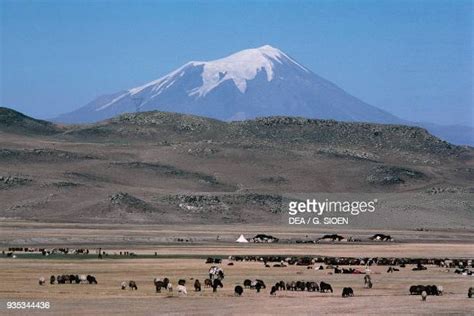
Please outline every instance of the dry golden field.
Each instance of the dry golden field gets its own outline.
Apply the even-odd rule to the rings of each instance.
[[[70,255],[43,257],[39,255],[23,256],[19,254],[17,258],[0,257],[0,314],[15,315],[40,314],[69,315],[136,315],[238,315],[312,314],[401,315],[472,315],[474,310],[474,299],[467,299],[467,289],[474,284],[474,277],[455,274],[453,270],[428,265],[428,270],[415,272],[408,266],[393,274],[386,273],[387,266],[372,266],[370,271],[375,286],[371,289],[363,289],[363,275],[353,274],[331,274],[331,269],[320,270],[308,269],[303,266],[289,266],[285,268],[265,268],[261,262],[235,262],[233,266],[226,265],[231,261],[225,259],[221,265],[225,270],[224,288],[212,294],[212,289],[204,288],[203,292],[193,292],[194,279],[199,279],[203,283],[210,265],[205,263],[205,256],[218,256],[260,254],[325,256],[450,257],[474,257],[474,249],[471,232],[460,233],[454,241],[445,240],[436,242],[431,239],[450,235],[445,232],[405,232],[391,232],[395,236],[412,236],[400,242],[379,244],[370,243],[352,244],[248,244],[244,245],[223,241],[206,242],[201,241],[218,232],[226,239],[226,230],[229,238],[239,231],[249,232],[258,228],[224,227],[220,233],[216,227],[195,226],[181,232],[174,226],[168,231],[162,230],[162,234],[202,236],[193,244],[160,243],[155,245],[151,242],[141,244],[136,241],[157,231],[158,227],[144,227],[140,232],[133,229],[107,229],[95,227],[91,232],[77,226],[36,224],[25,225],[21,230],[13,229],[12,224],[3,223],[0,235],[5,245],[14,241],[36,242],[36,246],[59,246],[56,242],[65,238],[74,239],[78,244],[84,242],[92,251],[98,239],[104,244],[103,249],[110,255],[103,258]],[[275,296],[269,295],[271,285],[281,280],[325,281],[333,286],[334,294],[281,291]],[[97,277],[98,285],[81,284],[38,285],[38,277],[65,274],[91,274]],[[153,282],[153,277],[169,277],[175,286],[178,279],[187,279],[188,296],[178,296],[177,292],[156,294]],[[444,296],[429,296],[426,302],[421,302],[421,297],[409,295],[409,286],[418,284],[434,284],[444,286]],[[51,306],[50,310],[6,310],[6,301],[49,301]],[[253,290],[246,289],[242,297],[234,297],[233,288],[247,278],[264,280],[268,288],[258,294]],[[137,291],[119,289],[121,281],[135,280],[139,286]],[[121,250],[134,251],[138,256],[134,258],[118,258],[112,255]],[[351,298],[341,298],[341,291],[346,285],[354,288],[355,296]],[[288,230],[280,234],[301,234],[301,231]],[[370,232],[359,231],[351,233],[363,235]],[[127,236],[128,244],[123,238],[128,233],[134,236]]]

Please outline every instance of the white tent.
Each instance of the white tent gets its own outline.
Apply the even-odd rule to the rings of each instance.
[[[236,241],[236,242],[241,243],[248,243],[248,241],[243,235],[242,233],[240,236]]]

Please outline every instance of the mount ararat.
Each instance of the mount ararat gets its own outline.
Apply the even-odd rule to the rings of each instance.
[[[266,116],[292,116],[343,121],[370,122],[388,124],[400,124],[420,126],[426,128],[436,136],[456,144],[473,144],[473,128],[409,122],[376,107],[368,104],[351,95],[336,85],[314,73],[280,50],[268,45],[257,48],[243,50],[221,59],[210,61],[191,61],[168,74],[158,79],[137,87],[107,95],[101,96],[75,111],[58,116],[54,121],[66,123],[92,123],[113,117],[123,113],[156,110],[197,115],[228,121],[250,119]],[[423,121],[422,118],[415,121]]]

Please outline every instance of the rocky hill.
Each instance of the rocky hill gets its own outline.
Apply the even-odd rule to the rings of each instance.
[[[50,135],[62,132],[63,130],[57,125],[50,122],[36,119],[30,117],[9,108],[0,107],[0,131],[12,133],[36,135],[36,134],[43,135]]]
[[[430,134],[425,129],[411,126],[364,123],[340,122],[332,120],[321,120],[292,117],[267,117],[250,120],[233,122],[226,122],[197,116],[156,111],[125,114],[96,124],[81,126],[70,130],[65,134],[91,139],[96,138],[104,140],[118,138],[129,138],[137,140],[151,140],[158,136],[162,139],[171,142],[175,140],[192,141],[206,140],[219,141],[228,141],[244,143],[251,142],[263,142],[271,144],[295,145],[300,144],[314,144],[359,147],[392,150],[403,150],[446,155],[456,155],[464,151],[463,147],[450,144]]]
[[[474,226],[474,158],[474,150],[469,147],[456,146],[440,140],[421,128],[396,125],[354,123],[286,117],[271,117],[235,122],[227,122],[195,116],[154,111],[126,114],[94,124],[61,127],[4,110],[0,127],[2,134],[0,141],[0,217],[46,221],[125,223],[267,223],[284,224],[288,201],[308,198],[366,200],[379,199],[377,211],[368,222],[361,217],[351,223],[355,227],[391,227],[396,228],[451,227],[464,228]]]

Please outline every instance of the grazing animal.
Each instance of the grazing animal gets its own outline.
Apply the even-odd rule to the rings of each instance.
[[[439,295],[438,287],[435,285],[429,285],[425,287],[425,291],[426,290],[428,295]]]
[[[277,289],[278,291],[277,285],[273,286],[272,287],[270,293],[270,295],[276,295]]]
[[[50,284],[54,284],[56,280],[55,276],[53,275],[51,275],[50,280]]]
[[[188,295],[187,294],[187,290],[185,286],[183,285],[178,285],[177,288],[178,294]]]
[[[285,287],[285,282],[283,281],[281,281],[276,284],[278,290],[283,290],[287,289]]]
[[[96,280],[95,276],[89,275],[88,274],[86,278],[89,284],[98,284],[97,280]]]
[[[474,295],[474,287],[470,287],[468,290],[468,298],[472,298]]]
[[[443,286],[439,285],[438,287],[437,285],[437,289],[438,295],[441,295],[442,297],[444,290]]]
[[[331,285],[322,281],[320,283],[320,292],[324,293],[329,292],[333,293],[333,290]]]
[[[354,296],[354,293],[352,288],[350,287],[344,287],[342,293],[342,297],[350,297]]]
[[[205,287],[212,287],[212,283],[211,279],[205,279],[204,283]]]
[[[217,279],[214,279],[212,286],[213,290],[213,292],[216,292],[218,287],[223,288],[223,284],[222,284],[221,280]]]
[[[244,290],[242,286],[238,285],[237,286],[236,285],[234,289],[234,293],[236,296],[240,296],[242,295]]]
[[[295,289],[296,291],[301,290],[299,291],[304,291],[306,287],[306,285],[304,281],[297,281],[296,283],[296,287]]]
[[[165,283],[158,278],[155,278],[154,281],[155,288],[157,293],[161,293],[161,289],[164,288],[166,289],[166,287]]]
[[[420,263],[418,263],[416,267],[412,268],[412,271],[420,271],[427,270],[427,267],[424,266]]]
[[[367,285],[370,280],[371,282],[371,278],[370,275],[365,275],[364,278],[364,285]]]
[[[58,284],[65,284],[66,282],[67,281],[65,276],[63,275],[59,275],[58,274],[57,279]]]
[[[128,283],[129,287],[133,290],[137,290],[138,289],[137,285],[135,281],[129,281],[129,285]]]
[[[121,289],[124,290],[127,288],[127,281],[126,283],[125,281],[121,283]]]
[[[287,284],[287,290],[296,291],[296,282],[294,281],[290,282],[292,283]]]
[[[182,279],[181,279],[178,281],[178,285],[180,285],[184,286],[186,282],[186,280]]]
[[[306,285],[307,291],[311,292],[315,292],[319,291],[319,287],[318,283],[314,282],[307,282]]]
[[[75,275],[69,275],[69,279],[70,283],[74,283],[73,282],[77,284],[76,277]]]
[[[255,281],[251,281],[250,286],[250,288],[257,289],[258,286],[261,290],[262,288],[265,289],[266,287],[266,286],[263,280],[257,279]],[[244,282],[245,284],[245,281]]]
[[[425,286],[421,285],[412,285],[409,290],[411,295],[421,295],[422,292],[425,291]]]
[[[245,279],[247,280],[244,280],[243,284],[245,288],[249,288],[251,287],[252,281],[249,279]]]
[[[366,288],[370,288],[368,289],[372,288],[373,284],[372,285],[372,280],[370,276],[371,275],[365,275],[364,278],[364,287]]]
[[[222,259],[218,258],[213,258],[209,257],[208,259],[207,257],[206,264],[210,264],[214,263],[216,264],[220,264],[222,263]]]
[[[167,277],[165,277],[162,281],[158,278],[155,278],[154,281],[156,292],[161,293],[161,288],[166,289],[170,292],[172,292],[173,288],[172,285]]]
[[[428,295],[426,291],[424,291],[421,293],[422,301],[426,301],[427,295]]]
[[[79,275],[79,280],[80,282],[84,282],[84,284],[87,280],[88,282],[87,277],[86,275]]]
[[[194,283],[194,287],[196,292],[200,292],[201,290],[201,285],[200,281],[196,279]]]
[[[64,283],[71,283],[70,276],[68,275],[64,275],[62,276],[64,280]]]
[[[411,295],[421,295],[424,290],[427,294],[428,295],[442,295],[442,291],[440,294],[440,287],[439,287],[435,285],[425,285],[427,286],[421,285],[412,285],[409,290]],[[442,287],[441,285],[441,290],[443,290]]]
[[[223,269],[217,266],[212,266],[209,270],[209,279],[213,280],[216,279],[223,280],[224,278],[224,274]]]
[[[46,281],[44,277],[40,277],[39,280],[39,284],[40,286],[44,285]]]

